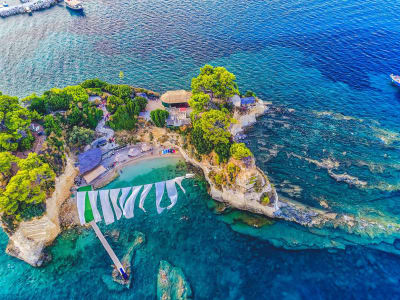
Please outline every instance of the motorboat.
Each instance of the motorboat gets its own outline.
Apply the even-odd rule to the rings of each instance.
[[[80,1],[76,0],[65,0],[66,6],[71,9],[74,10],[83,10],[83,7]]]

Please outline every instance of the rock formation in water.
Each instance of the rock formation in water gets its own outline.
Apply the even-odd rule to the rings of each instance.
[[[157,277],[157,299],[166,300],[177,300],[192,299],[192,291],[190,287],[189,283],[186,279],[184,274],[181,268],[172,266],[171,264],[166,261],[160,261],[159,269]]]
[[[107,275],[103,275],[102,278],[103,282],[105,283],[109,290],[114,291],[122,291],[127,288],[130,289],[133,279],[133,274],[132,265],[136,251],[145,243],[145,235],[140,232],[136,231],[133,233],[134,239],[132,243],[131,243],[121,261],[124,268],[129,277],[128,280],[123,279],[117,269],[113,267],[112,275],[111,277]],[[116,235],[113,233],[114,237]]]

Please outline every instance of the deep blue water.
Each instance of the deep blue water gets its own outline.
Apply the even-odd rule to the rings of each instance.
[[[84,2],[86,15],[71,13],[61,6],[29,16],[19,16],[0,20],[0,91],[22,97],[34,92],[39,93],[54,86],[73,84],[90,77],[98,77],[113,82],[123,82],[160,91],[190,87],[190,79],[204,63],[224,66],[237,75],[241,90],[252,89],[262,98],[273,103],[271,110],[249,132],[247,142],[255,154],[260,167],[268,174],[282,196],[289,197],[316,207],[327,204],[333,211],[352,213],[359,216],[399,222],[400,202],[400,90],[390,84],[389,73],[400,73],[398,3],[394,1],[236,1],[131,1],[97,2],[89,0]],[[132,290],[122,295],[137,299],[152,298],[155,291],[155,272],[160,258],[182,267],[192,285],[197,299],[334,298],[398,298],[399,256],[374,249],[383,239],[388,252],[395,236],[368,238],[332,229],[311,230],[281,221],[257,230],[233,221],[232,215],[218,217],[206,206],[209,200],[204,189],[192,182],[192,192],[168,218],[141,219],[116,226],[129,237],[127,227],[145,232],[148,242],[138,253],[137,277]],[[78,238],[75,233],[67,233],[60,237],[54,249],[54,262],[44,269],[34,270],[2,254],[0,286],[5,294],[29,298],[34,290],[45,299],[56,293],[62,298],[76,298],[82,290],[89,299],[102,295],[112,296],[100,277],[107,273],[106,258],[92,233],[86,232]],[[360,184],[339,183],[334,177],[344,173]],[[85,270],[80,263],[89,259],[93,262]],[[346,250],[328,249],[324,247],[341,247],[350,243]],[[181,215],[189,215],[189,222],[180,222]],[[19,282],[20,273],[29,279],[25,282]],[[126,74],[122,81],[118,77],[120,70]],[[154,179],[163,175],[159,172],[153,171]],[[122,241],[114,247],[124,247]],[[327,162],[335,167],[328,170]]]

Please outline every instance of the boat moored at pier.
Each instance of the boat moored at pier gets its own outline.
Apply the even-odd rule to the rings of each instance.
[[[71,9],[74,10],[83,10],[83,7],[80,1],[76,0],[65,0],[66,6]]]

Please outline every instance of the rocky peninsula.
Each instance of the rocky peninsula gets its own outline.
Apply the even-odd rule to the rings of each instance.
[[[163,149],[175,149],[187,162],[200,170],[208,184],[210,197],[230,207],[273,218],[281,219],[309,227],[321,228],[325,226],[368,237],[392,235],[392,241],[399,235],[400,226],[394,222],[363,218],[308,206],[289,199],[280,198],[269,178],[257,165],[254,156],[241,140],[245,135],[245,129],[257,122],[257,118],[268,113],[269,103],[263,101],[250,91],[240,96],[233,74],[220,67],[204,66],[197,77],[192,80],[192,92],[178,91],[164,97],[154,92],[125,85],[112,85],[98,79],[88,80],[76,86],[50,90],[41,96],[32,95],[23,100],[27,108],[21,107],[17,98],[0,94],[0,100],[9,103],[8,114],[16,113],[24,124],[24,129],[14,133],[11,129],[0,132],[14,142],[0,154],[5,162],[2,171],[2,189],[0,195],[0,208],[2,212],[2,226],[10,238],[6,252],[36,267],[51,259],[45,251],[63,229],[79,225],[75,200],[72,196],[78,186],[90,184],[96,188],[104,185],[116,178],[119,169],[126,165],[141,160],[159,156]],[[99,147],[102,151],[102,168],[106,171],[96,179],[89,179],[80,173],[76,165],[78,154]],[[37,205],[44,205],[45,209],[41,216],[29,217],[32,198]],[[128,267],[134,248],[125,256]],[[27,188],[14,184],[23,178]],[[221,77],[228,78],[223,87],[219,84]],[[126,161],[119,161],[119,156],[126,156]],[[135,145],[142,145],[141,150]],[[189,106],[180,107],[182,103]],[[344,182],[350,178],[343,177]]]

